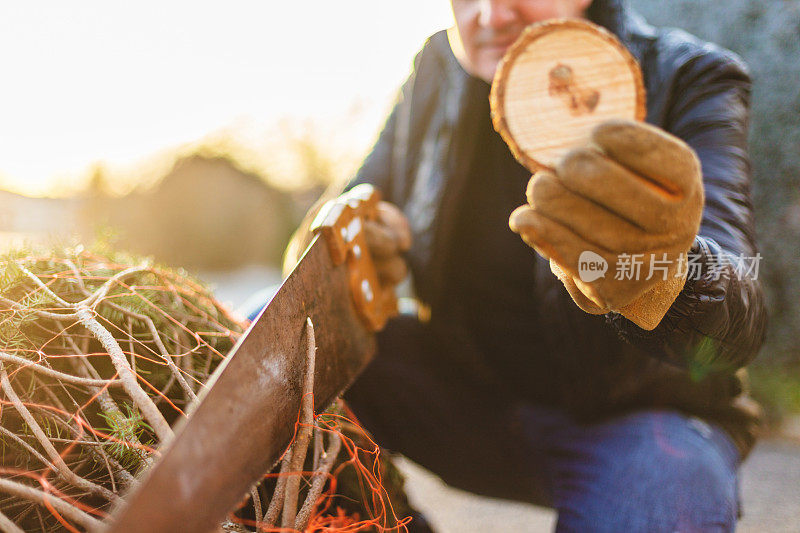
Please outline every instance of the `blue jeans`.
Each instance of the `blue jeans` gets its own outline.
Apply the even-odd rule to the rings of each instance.
[[[640,410],[593,423],[580,423],[557,408],[536,405],[508,396],[502,387],[457,364],[442,354],[442,347],[431,344],[424,327],[411,318],[393,319],[379,337],[379,354],[345,396],[351,407],[381,445],[401,453],[441,476],[449,484],[478,494],[518,500],[552,507],[558,511],[557,532],[733,532],[738,514],[737,472],[739,453],[725,431],[713,424],[670,410]]]

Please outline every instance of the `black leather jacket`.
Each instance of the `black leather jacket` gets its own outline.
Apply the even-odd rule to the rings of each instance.
[[[706,200],[701,228],[691,251],[701,256],[702,276],[688,281],[661,323],[652,331],[644,331],[617,313],[600,316],[585,314],[573,303],[545,260],[537,261],[538,294],[543,310],[538,326],[552,339],[546,379],[535,385],[547,391],[541,398],[588,420],[643,407],[672,407],[718,422],[729,431],[745,456],[755,439],[756,412],[743,393],[741,368],[755,356],[765,337],[766,311],[759,281],[735,274],[732,264],[718,266],[720,257],[755,256],[747,138],[750,80],[745,65],[734,54],[675,29],[655,29],[624,7],[622,0],[595,0],[587,16],[616,34],[638,60],[644,73],[648,108],[647,121],[683,139],[695,149],[702,163]],[[378,186],[385,198],[401,207],[411,222],[414,241],[409,260],[418,297],[431,308],[431,324],[459,337],[458,318],[447,305],[447,255],[464,180],[470,167],[477,127],[470,78],[454,58],[444,31],[433,35],[423,48],[376,145],[351,184],[368,182]]]

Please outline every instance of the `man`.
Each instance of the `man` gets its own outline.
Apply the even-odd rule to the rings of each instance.
[[[764,338],[766,320],[762,292],[756,279],[736,268],[737,259],[756,257],[746,139],[750,81],[743,65],[733,54],[676,30],[653,29],[615,0],[451,0],[457,25],[428,39],[379,139],[352,183],[373,183],[383,195],[380,222],[367,227],[370,245],[384,283],[394,286],[411,271],[415,293],[428,311],[423,318],[404,315],[392,320],[379,335],[379,355],[346,395],[351,407],[383,446],[412,458],[454,486],[482,494],[551,506],[558,511],[557,531],[733,531],[738,514],[737,469],[753,445],[756,414],[745,398],[739,369],[754,357]],[[648,97],[647,125],[622,122],[607,123],[594,132],[594,143],[571,151],[552,171],[530,175],[490,126],[488,88],[503,53],[527,25],[552,17],[586,17],[615,33],[642,65]],[[600,250],[687,250],[697,270],[672,289],[655,281],[608,284],[597,290],[576,278],[575,255],[584,247]],[[653,324],[623,318],[630,305],[657,309]]]

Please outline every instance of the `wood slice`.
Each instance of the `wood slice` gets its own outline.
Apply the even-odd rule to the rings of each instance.
[[[645,93],[641,70],[630,52],[607,30],[587,21],[578,19],[557,19],[529,26],[506,53],[498,68],[493,83],[490,97],[493,123],[519,161],[533,172],[545,167],[552,167],[558,159],[570,149],[586,142],[593,127],[601,122],[613,118],[644,119],[646,114]]]

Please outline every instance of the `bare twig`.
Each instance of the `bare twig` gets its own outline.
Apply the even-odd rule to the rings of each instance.
[[[339,433],[331,433],[328,449],[324,452],[322,463],[312,476],[311,485],[304,503],[297,516],[294,528],[300,531],[304,531],[315,507],[317,500],[321,494],[327,480],[327,476],[334,464],[341,448],[342,441]]]
[[[68,308],[72,307],[72,304],[64,300],[53,292],[47,285],[42,282],[40,278],[31,272],[26,268],[20,264],[17,264],[18,268],[38,287],[61,307]]]
[[[152,320],[149,316],[132,311],[112,302],[106,302],[104,303],[126,315],[137,319],[145,323],[159,351],[161,357],[165,362],[170,370],[176,378],[184,391],[192,401],[196,400],[196,395],[185,379],[180,369],[176,366],[164,344]]]
[[[167,393],[171,388],[175,382],[175,374],[170,374],[168,379],[165,385],[161,388],[160,393],[155,397],[153,401],[155,405],[158,405],[168,397]]]
[[[96,460],[103,460],[102,456],[105,456],[119,476],[122,483],[127,485],[131,484],[135,484],[136,481],[132,474],[125,469],[113,457],[107,456],[102,449],[108,443],[86,440],[84,439],[85,431],[81,430],[70,424],[52,412],[43,408],[39,408],[40,414],[66,430],[72,435],[73,439],[65,439],[54,437],[48,437],[51,442],[59,442],[69,444],[76,444],[84,447],[89,453],[95,455]],[[133,448],[138,452],[147,453],[138,448]]]
[[[4,391],[9,400],[34,434],[56,468],[56,472],[63,478],[77,487],[84,489],[101,496],[110,501],[116,501],[119,497],[102,486],[97,485],[75,474],[66,464],[63,459],[52,444],[38,423],[16,394],[8,378],[8,374],[0,362],[0,380]]]
[[[0,511],[0,529],[5,533],[26,533],[20,528],[13,522],[4,514]]]
[[[268,507],[264,520],[270,526],[275,525],[284,503],[285,487],[290,471],[291,460],[292,456],[292,450],[290,447],[285,453],[281,463],[281,467],[272,498]]]
[[[0,491],[22,498],[41,505],[49,504],[60,514],[86,528],[93,530],[98,529],[102,526],[102,522],[96,519],[63,500],[36,488],[3,478],[0,478]]]
[[[41,509],[37,506],[36,505],[35,509],[39,523],[41,530],[42,531],[46,531],[46,529],[43,518],[41,513]]]
[[[18,523],[22,523],[28,515],[33,513],[38,507],[38,506],[27,501],[20,501],[12,496],[8,496],[8,507],[3,507],[4,502],[0,502],[0,506],[7,514],[11,514],[13,507],[25,506],[23,510],[14,514],[15,521]]]
[[[124,417],[122,411],[106,389],[90,387],[89,391],[96,396],[102,411],[107,414],[113,416]],[[86,357],[71,358],[73,366],[77,372],[85,377],[99,379],[99,374]],[[153,460],[146,451],[141,448],[141,443],[135,435],[131,435],[129,438],[130,443],[134,445],[133,449],[147,467],[152,466]],[[125,469],[120,465],[117,471],[123,484],[129,484],[133,482],[133,476]],[[79,352],[85,352],[87,348],[80,349],[70,335],[66,335],[66,339],[73,349]],[[112,458],[112,463],[118,464]]]
[[[300,481],[308,447],[313,430],[313,420],[314,397],[313,398],[316,347],[313,322],[307,317],[306,327],[307,345],[307,354],[303,393],[301,401],[301,414],[299,427],[293,448],[291,471],[296,474],[289,478],[286,484],[286,493],[282,518],[282,527],[287,528],[294,527],[297,507]]]
[[[126,328],[128,336],[128,344],[130,356],[130,363],[133,374],[137,374],[137,355],[134,344],[134,339],[133,332],[132,321],[129,317],[126,323]]]
[[[251,487],[250,493],[254,509],[255,520],[257,524],[261,523],[263,519],[263,514],[261,501],[257,486]]]
[[[78,268],[72,260],[66,259],[65,262],[70,268],[74,276],[72,279],[77,283],[82,292],[88,294],[83,278]]]
[[[0,296],[0,301],[17,311],[36,314],[41,317],[56,320],[62,320],[68,318],[77,318],[77,314],[73,312],[67,313],[58,313],[50,312],[35,308],[24,306],[13,300]]]
[[[4,427],[0,426],[0,433],[10,438],[23,447],[45,466],[53,471],[57,471],[56,467],[46,458],[35,449],[18,436]]]
[[[155,432],[162,444],[172,439],[173,433],[169,425],[157,407],[146,393],[137,383],[137,379],[130,366],[124,353],[114,337],[94,318],[92,311],[85,307],[78,307],[78,316],[81,322],[100,342],[108,353],[113,364],[119,376],[123,383],[123,387]]]
[[[51,389],[51,384],[45,384],[39,379],[37,375],[33,375],[30,382],[31,386],[39,388],[43,394],[45,394],[51,401],[53,406],[65,412],[67,409],[58,397]],[[12,375],[16,376],[16,371]],[[38,385],[34,384],[38,383]]]
[[[192,351],[175,356],[184,374],[190,378],[188,384],[190,387],[193,394],[197,389],[199,385],[202,385],[202,381],[198,380],[196,372],[194,352]],[[177,327],[174,327],[174,331],[176,335],[175,343],[176,347],[179,346],[181,335]],[[186,400],[190,401],[194,398],[187,397]],[[208,376],[207,372],[204,376]]]
[[[23,368],[28,368],[34,371],[61,381],[80,385],[97,387],[112,386],[121,386],[122,382],[117,380],[87,379],[60,372],[50,368],[41,365],[33,361],[0,351],[0,361],[16,364]]]
[[[76,308],[85,307],[93,307],[108,294],[113,285],[128,276],[137,273],[147,270],[147,266],[139,266],[135,267],[131,267],[116,274],[110,278],[97,290],[90,296],[75,305]]]
[[[109,458],[101,447],[93,447],[89,449],[89,453],[94,456],[96,460],[99,459],[106,467],[111,483],[111,489],[112,493],[117,494],[116,481]],[[81,406],[61,380],[56,382],[61,388],[64,394],[72,401],[77,413],[85,419],[87,418]],[[68,424],[73,428],[73,433],[77,433],[79,439],[82,431],[76,420],[73,424]],[[101,444],[94,433],[89,432],[88,437],[96,444]],[[43,390],[49,391],[49,387],[44,383],[40,382]],[[58,398],[53,393],[53,403],[60,404]],[[45,358],[44,363],[52,370],[49,366],[49,361]],[[35,380],[40,381],[39,376],[35,376]],[[67,411],[61,406],[62,411]],[[77,468],[72,470],[77,472]]]

